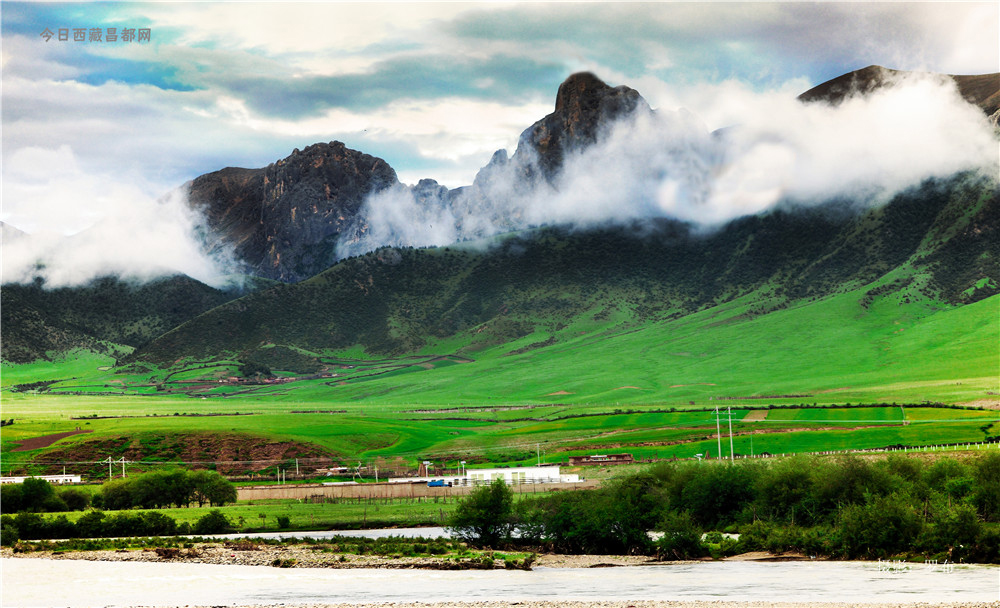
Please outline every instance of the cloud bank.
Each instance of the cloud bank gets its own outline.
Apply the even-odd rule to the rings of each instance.
[[[25,148],[5,159],[4,173],[14,180],[4,185],[4,197],[14,197],[48,220],[43,224],[33,224],[30,217],[13,216],[7,220],[27,234],[7,233],[2,250],[2,283],[26,283],[41,277],[47,287],[79,286],[104,275],[142,281],[162,276],[181,273],[215,286],[224,285],[233,257],[227,252],[206,255],[197,237],[202,221],[177,191],[159,201],[151,197],[144,187],[122,181],[120,176],[87,173],[80,169],[72,150],[67,145],[55,149]]]
[[[996,171],[999,150],[996,132],[979,109],[962,99],[952,79],[912,73],[869,95],[850,97],[835,107],[824,103],[802,103],[787,94],[756,92],[733,82],[689,91],[688,98],[697,102],[698,114],[683,108],[636,113],[609,126],[597,144],[567,153],[562,170],[551,183],[542,179],[525,180],[534,161],[523,145],[509,162],[504,152],[496,155],[470,188],[429,197],[418,189],[397,188],[367,199],[363,212],[369,229],[361,239],[341,246],[340,256],[355,255],[385,245],[435,246],[543,224],[569,224],[581,226],[668,217],[708,228],[742,216],[764,212],[780,204],[805,206],[845,198],[864,205],[877,205],[902,190],[934,177],[947,177],[964,170]]]

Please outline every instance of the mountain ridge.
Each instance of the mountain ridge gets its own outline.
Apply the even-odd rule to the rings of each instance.
[[[674,319],[755,293],[754,314],[761,315],[800,302],[824,297],[898,274],[888,291],[907,292],[910,298],[961,305],[996,295],[1000,278],[997,219],[1000,215],[996,182],[969,175],[925,184],[897,196],[884,207],[853,215],[836,206],[790,212],[779,210],[735,220],[713,234],[698,234],[688,224],[666,220],[640,230],[622,226],[588,231],[550,227],[497,239],[485,251],[461,246],[428,249],[388,248],[346,260],[302,283],[279,285],[221,306],[184,324],[138,350],[133,357],[161,364],[183,358],[227,357],[252,358],[257,350],[278,345],[316,353],[361,347],[370,355],[397,356],[421,351],[443,341],[458,346],[457,354],[470,354],[488,344],[500,344],[535,334],[548,335],[554,345],[567,327],[580,323],[614,326],[618,317],[642,324]]]
[[[366,205],[367,198],[384,192],[410,200],[406,213],[431,214],[426,223],[453,223],[464,239],[489,235],[464,224],[474,217],[484,218],[493,231],[516,230],[518,222],[507,214],[524,212],[502,205],[508,198],[520,196],[541,182],[551,186],[561,170],[565,154],[595,145],[604,129],[622,117],[653,111],[638,91],[623,85],[611,87],[589,71],[572,74],[558,88],[553,111],[522,131],[513,155],[499,149],[477,174],[473,183],[450,191],[429,178],[409,187],[400,183],[393,169],[383,160],[346,147],[342,142],[317,143],[261,169],[228,168],[200,176],[187,185],[192,206],[206,214],[212,248],[232,246],[250,273],[291,284],[319,273],[338,259],[377,246],[407,239],[390,232],[375,238]],[[799,101],[836,104],[853,94],[866,94],[918,73],[893,70],[874,65],[839,76],[800,94]],[[953,79],[964,97],[979,107],[995,124],[1000,117],[1000,73],[971,76],[940,76]]]

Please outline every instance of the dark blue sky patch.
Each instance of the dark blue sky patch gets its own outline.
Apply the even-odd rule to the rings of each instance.
[[[182,81],[177,76],[178,67],[165,64],[86,54],[71,63],[85,72],[74,80],[93,85],[100,85],[110,81],[119,82],[131,85],[151,85],[165,90],[184,91],[194,91],[202,88]]]
[[[447,55],[399,58],[378,63],[368,73],[297,78],[259,77],[223,78],[218,85],[244,99],[253,110],[265,115],[289,118],[300,118],[321,113],[330,108],[343,108],[363,111],[381,107],[401,99],[425,100],[452,96],[515,103],[550,97],[569,72],[565,67],[554,63],[533,61],[517,57],[498,56],[481,59],[460,58]]]

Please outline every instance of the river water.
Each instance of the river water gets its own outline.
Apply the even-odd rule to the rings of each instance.
[[[533,571],[449,571],[365,569],[292,569],[176,563],[108,562],[6,558],[0,561],[4,607],[162,606],[315,603],[408,602],[500,600],[715,600],[792,602],[979,602],[1000,600],[1000,567],[956,566],[952,569],[920,565],[904,571],[886,571],[873,562],[704,562],[605,569],[537,568]]]

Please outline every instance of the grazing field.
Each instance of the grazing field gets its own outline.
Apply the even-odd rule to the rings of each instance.
[[[274,473],[295,463],[309,467],[382,463],[382,467],[411,471],[424,459],[442,466],[562,462],[572,455],[625,451],[640,459],[689,458],[697,454],[718,455],[717,427],[727,439],[731,420],[734,452],[747,455],[983,442],[1000,436],[1000,385],[998,378],[1000,295],[960,307],[943,307],[923,298],[910,302],[900,292],[860,303],[870,286],[758,316],[749,313],[755,301],[748,296],[676,320],[632,326],[577,322],[560,330],[560,339],[546,344],[547,334],[538,332],[513,342],[474,349],[454,341],[431,343],[419,354],[394,358],[366,356],[361,350],[314,354],[321,365],[307,375],[277,369],[270,380],[242,378],[237,360],[186,360],[164,370],[139,362],[115,368],[107,358],[84,353],[61,360],[2,367],[4,429],[0,435],[4,472],[32,470],[99,472],[101,460],[124,460],[139,468],[175,464],[222,467],[231,474]],[[30,439],[78,430],[88,431],[33,450],[13,451]]]
[[[517,409],[475,408],[429,412],[424,408],[361,407],[356,404],[326,404],[323,410],[269,401],[219,401],[172,397],[95,397],[44,395],[14,395],[4,406],[5,416],[16,420],[2,432],[3,471],[67,471],[101,476],[107,472],[106,459],[126,460],[130,471],[170,465],[217,467],[228,474],[273,474],[279,468],[294,470],[296,463],[307,472],[321,466],[371,464],[403,473],[414,470],[418,461],[432,460],[436,467],[456,467],[461,459],[470,466],[565,461],[572,455],[628,451],[637,459],[691,458],[698,454],[718,456],[717,427],[722,433],[723,457],[730,455],[729,428],[731,419],[733,449],[738,456],[983,442],[1000,435],[1000,411],[921,406],[831,407],[754,405],[764,410],[728,405],[718,411],[690,406],[686,409],[647,407],[536,407]],[[66,436],[39,449],[18,450],[26,441],[78,430],[89,432]]]

